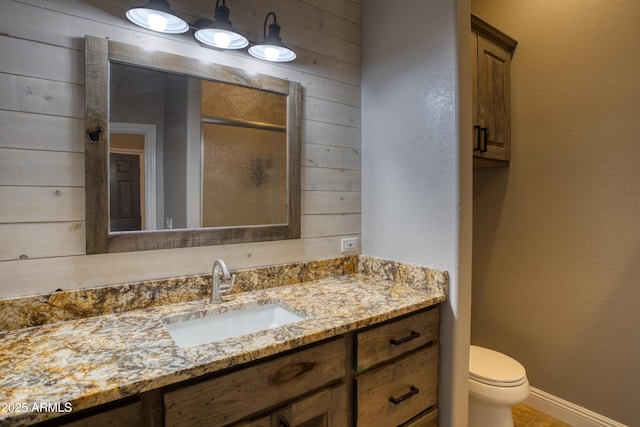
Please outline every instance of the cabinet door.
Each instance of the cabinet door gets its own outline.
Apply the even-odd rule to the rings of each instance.
[[[236,424],[232,427],[271,427],[272,425],[271,421],[272,417],[269,415],[267,415],[257,419]]]
[[[435,307],[429,310],[361,332],[357,333],[357,371],[359,372],[403,354],[407,353],[430,342],[437,340],[439,332],[439,308]]]
[[[438,427],[438,413],[437,409],[433,409],[433,410],[426,412],[406,423],[400,427]]]
[[[484,129],[480,134],[475,133],[473,138],[480,138],[473,147],[482,149],[474,151],[474,155],[495,160],[510,160],[510,67],[511,57],[509,52],[481,36],[477,36],[477,120],[476,125]]]
[[[272,427],[340,427],[347,426],[347,401],[348,401],[345,384],[337,386],[320,392],[293,403],[288,407],[273,414]]]
[[[259,414],[270,408],[283,404],[305,394],[333,383],[346,375],[346,346],[344,337],[335,340],[269,360],[241,370],[167,392],[164,396],[166,426],[184,427],[189,426],[217,426],[228,425],[255,414]]]
[[[58,425],[66,427],[89,427],[100,426],[137,427],[143,425],[144,420],[141,402],[136,402],[123,406],[106,410],[102,412],[73,421],[66,423],[62,421]]]
[[[421,350],[416,351],[401,359],[387,364],[356,377],[357,411],[357,427],[382,426],[394,426],[404,423],[437,404],[438,364],[438,345],[432,345]]]

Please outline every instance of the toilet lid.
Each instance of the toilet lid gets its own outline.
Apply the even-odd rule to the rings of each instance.
[[[526,380],[526,372],[523,366],[518,362],[512,358],[504,354],[482,347],[470,345],[469,372],[470,379],[486,384],[505,387],[511,387],[523,384]]]

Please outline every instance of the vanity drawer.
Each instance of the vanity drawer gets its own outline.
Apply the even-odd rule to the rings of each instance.
[[[220,426],[228,424],[287,401],[345,377],[346,367],[346,347],[344,337],[326,343],[280,357],[231,373],[165,393],[165,426]]]
[[[438,427],[438,414],[437,407],[433,409],[424,413],[404,424],[400,427]]]
[[[437,340],[439,331],[439,308],[435,308],[415,314],[409,317],[367,330],[357,334],[357,364],[356,368],[358,372],[415,349],[429,342]]]
[[[399,425],[409,420],[437,403],[438,353],[438,345],[433,345],[412,353],[396,361],[372,370],[361,375],[356,378],[357,401],[357,425],[364,427],[379,425],[389,426],[394,425]]]
[[[142,425],[144,419],[142,409],[142,402],[136,402],[106,410],[69,422],[64,423],[64,418],[60,420],[60,424],[55,424],[63,427],[92,427],[99,426],[136,427]]]

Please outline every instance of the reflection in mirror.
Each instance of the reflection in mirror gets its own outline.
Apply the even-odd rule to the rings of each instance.
[[[203,172],[203,227],[270,224],[286,223],[286,151],[282,132],[234,127],[207,123],[203,125],[204,164],[208,165]]]
[[[87,253],[97,253],[299,238],[300,170],[299,158],[300,102],[299,84],[274,78],[164,53],[148,52],[136,47],[88,36],[86,40],[86,101],[85,121],[87,134],[102,136],[96,143],[87,138],[85,146]]]
[[[286,95],[110,62],[110,70],[110,187],[110,231],[125,231],[275,224],[286,224],[286,170]],[[144,135],[134,130],[149,127],[156,129],[155,157],[149,159],[144,147]],[[145,162],[156,169],[156,190],[145,189]],[[146,200],[154,207],[155,217],[146,216]],[[130,132],[122,133],[122,125],[129,125]],[[187,203],[186,194],[192,194]]]

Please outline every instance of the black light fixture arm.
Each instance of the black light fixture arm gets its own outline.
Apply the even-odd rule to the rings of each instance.
[[[228,21],[229,20],[230,12],[229,8],[226,7],[226,0],[222,0],[222,6],[220,6],[220,0],[216,0],[215,10],[214,15],[214,20],[218,20],[220,14],[220,19],[226,20]]]
[[[269,26],[269,30],[270,32],[276,28],[273,26],[277,26],[277,31],[279,34],[280,27],[278,23],[277,25],[277,19],[276,14],[272,11],[266,15],[263,28],[263,39],[266,38],[267,34],[267,23],[270,16],[273,16],[273,23]]]

